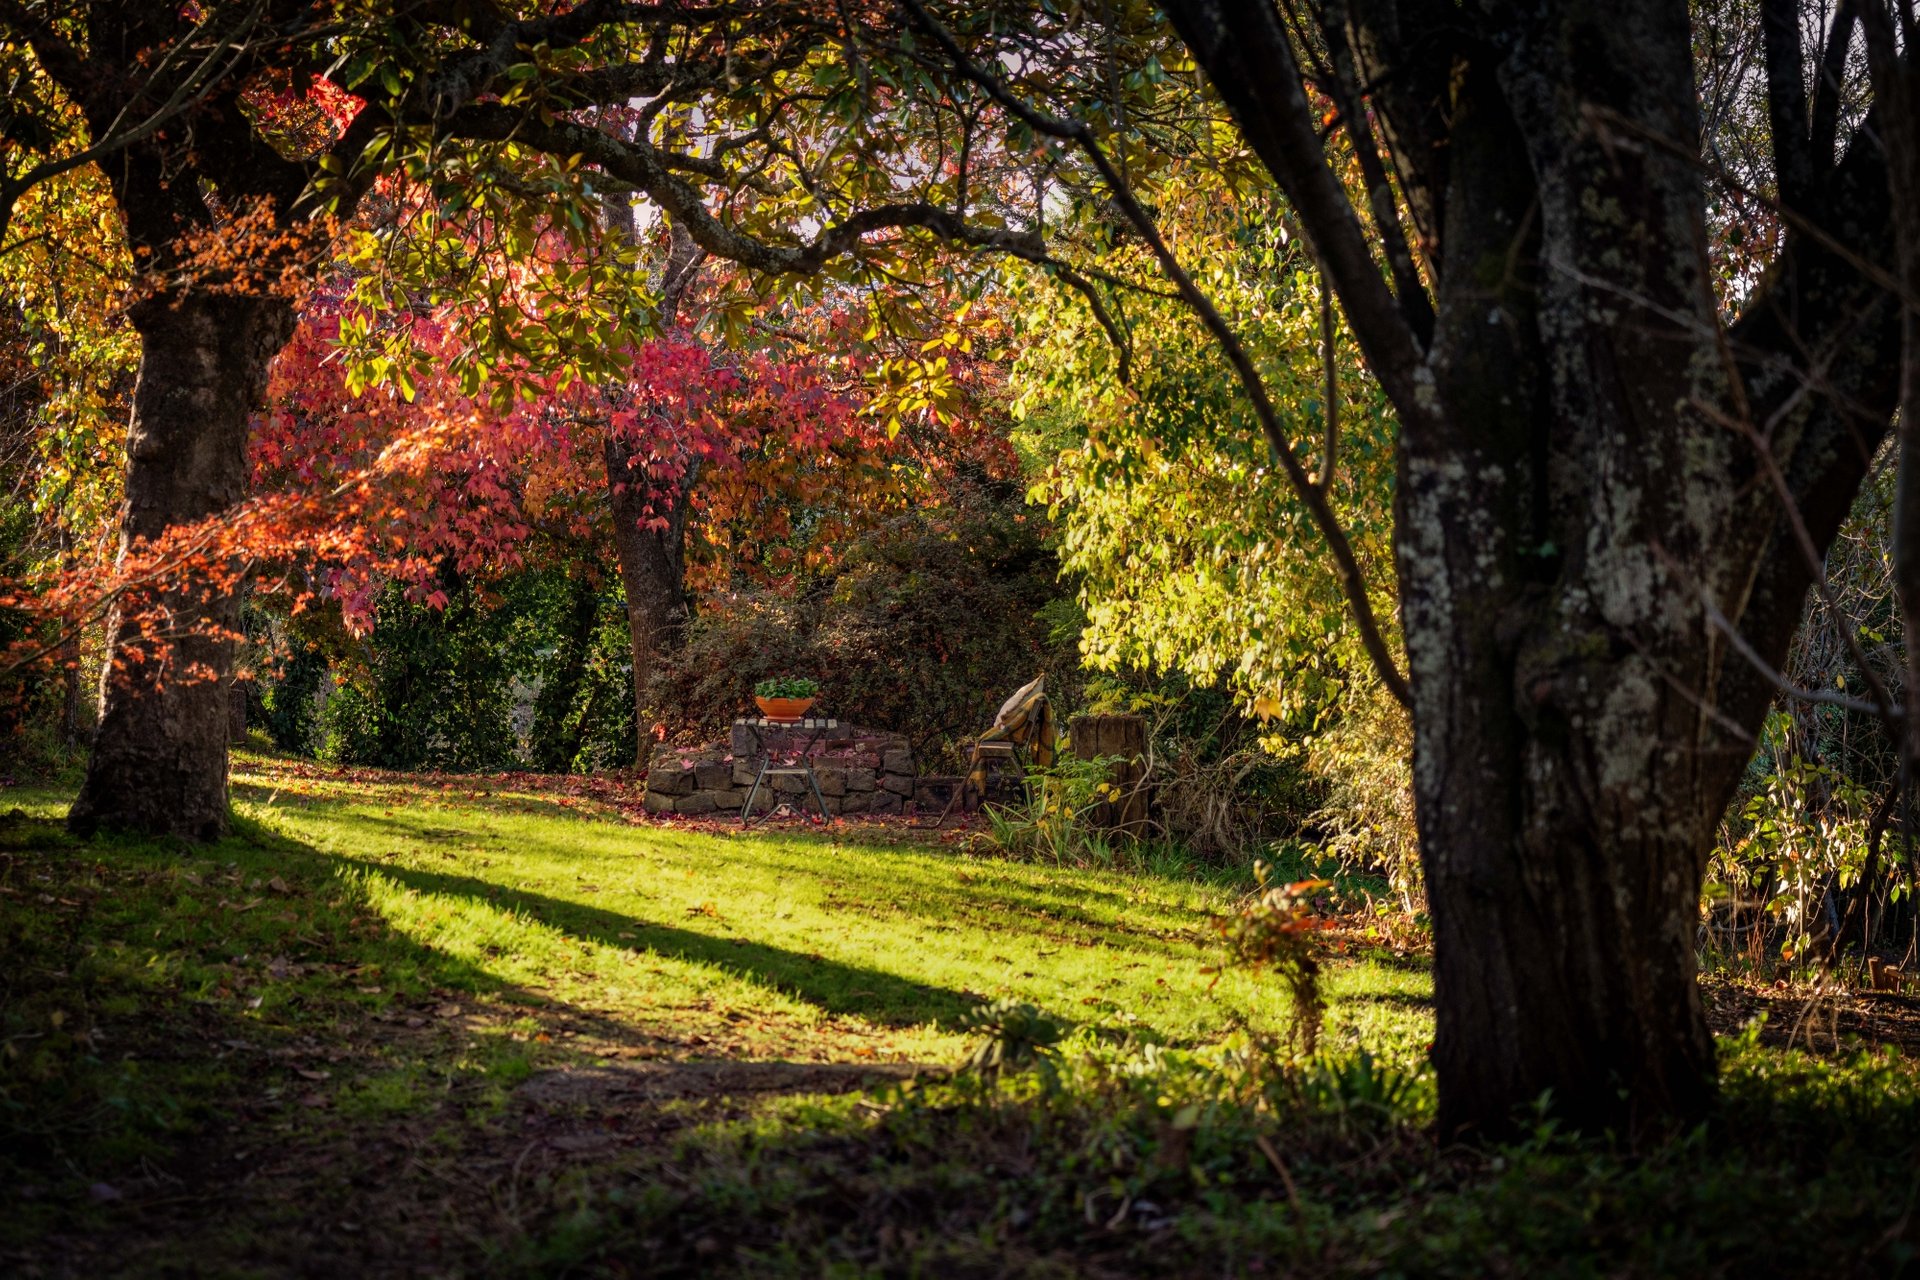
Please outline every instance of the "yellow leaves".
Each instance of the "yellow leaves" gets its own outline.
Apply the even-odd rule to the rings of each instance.
[[[1282,703],[1271,694],[1263,693],[1255,697],[1252,705],[1255,715],[1262,720],[1271,720],[1280,718],[1283,713]]]

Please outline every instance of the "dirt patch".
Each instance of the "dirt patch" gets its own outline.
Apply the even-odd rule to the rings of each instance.
[[[855,1064],[717,1061],[684,1061],[595,1066],[570,1066],[535,1074],[516,1089],[516,1099],[534,1107],[637,1105],[687,1099],[742,1099],[778,1094],[835,1094],[874,1088],[924,1075],[946,1075],[947,1068],[898,1063]]]
[[[1742,1031],[1763,1013],[1766,1019],[1758,1039],[1770,1048],[1790,1046],[1823,1054],[1846,1052],[1859,1045],[1892,1046],[1907,1056],[1920,1056],[1920,997],[1901,993],[1862,991],[1832,987],[1820,989],[1782,984],[1765,985],[1709,978],[1701,982],[1709,1025],[1716,1034],[1729,1035]]]

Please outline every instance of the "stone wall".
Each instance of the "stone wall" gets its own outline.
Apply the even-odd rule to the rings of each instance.
[[[844,726],[816,742],[810,750],[823,799],[830,814],[900,814],[915,797],[916,775],[912,753],[903,735]],[[735,725],[730,741],[692,748],[657,745],[650,758],[644,804],[648,812],[704,816],[739,816],[760,765],[752,733]],[[797,811],[814,812],[805,777],[783,775],[764,780],[754,810],[763,814],[784,801]]]

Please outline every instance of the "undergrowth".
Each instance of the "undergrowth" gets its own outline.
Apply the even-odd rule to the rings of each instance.
[[[884,1095],[798,1104],[745,1121],[697,1129],[656,1159],[612,1178],[578,1180],[571,1201],[514,1260],[520,1274],[811,1276],[1283,1275],[1521,1276],[1894,1275],[1910,1270],[1916,1243],[1912,1149],[1920,1130],[1920,1079],[1910,1063],[1871,1049],[1834,1061],[1728,1043],[1722,1100],[1711,1121],[1659,1148],[1636,1153],[1535,1120],[1520,1140],[1496,1147],[1438,1147],[1431,1136],[1432,1078],[1421,1068],[1356,1053],[1279,1068],[1244,1036],[1198,1052],[1082,1035],[1038,1054],[1035,1070],[904,1085]]]
[[[57,791],[12,791],[26,816],[0,823],[0,1269],[27,1276],[356,1274],[661,1276],[1346,1275],[1894,1275],[1913,1255],[1920,1072],[1894,1052],[1858,1045],[1820,1057],[1774,1046],[1757,1025],[1722,1043],[1722,1096],[1708,1123],[1664,1146],[1637,1151],[1563,1132],[1541,1113],[1504,1147],[1441,1145],[1432,1131],[1430,980],[1418,948],[1367,923],[1370,885],[1311,883],[1331,864],[1298,847],[1276,856],[1269,889],[1011,862],[863,837],[760,833],[748,837],[623,821],[570,795],[242,759],[240,833],[212,849],[69,839],[56,827]],[[1289,974],[1326,1007],[1317,1047],[1288,1007]],[[621,1078],[715,1082],[674,1095],[619,1091]],[[1344,956],[1312,921],[1338,914]],[[792,1080],[744,1097],[727,1080]],[[848,1077],[864,1061],[891,1074]]]

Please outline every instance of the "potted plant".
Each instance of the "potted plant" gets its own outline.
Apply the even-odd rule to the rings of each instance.
[[[819,689],[818,683],[811,678],[788,676],[759,681],[754,688],[755,700],[763,715],[770,720],[798,720],[805,716],[817,696]]]

